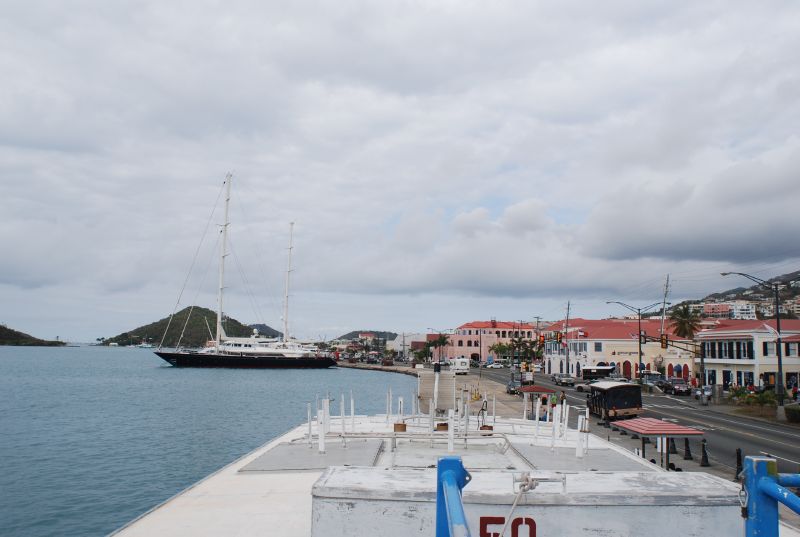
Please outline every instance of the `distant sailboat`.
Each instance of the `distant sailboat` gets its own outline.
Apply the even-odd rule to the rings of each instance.
[[[215,340],[210,346],[198,351],[183,350],[170,352],[159,349],[154,353],[172,365],[178,367],[260,368],[327,368],[335,365],[335,361],[329,356],[321,353],[313,346],[302,344],[291,339],[288,334],[288,304],[291,263],[293,223],[290,224],[290,233],[283,314],[283,336],[279,339],[262,337],[256,329],[250,337],[230,337],[225,334],[222,323],[225,259],[227,255],[227,235],[229,223],[229,206],[232,175],[226,176],[226,194],[219,267],[219,281]]]

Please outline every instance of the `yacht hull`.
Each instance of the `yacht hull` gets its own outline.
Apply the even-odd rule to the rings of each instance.
[[[298,357],[274,355],[270,356],[259,356],[174,352],[155,352],[155,354],[167,362],[176,367],[234,368],[251,369],[309,369],[328,368],[336,365],[335,360],[329,357]]]

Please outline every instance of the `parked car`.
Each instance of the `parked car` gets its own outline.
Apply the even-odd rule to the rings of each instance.
[[[582,381],[574,384],[576,391],[581,392],[589,392],[591,385],[592,385],[600,381],[597,379],[593,380],[587,381]]]
[[[653,385],[657,387],[666,393],[671,386],[671,382],[669,380],[665,379],[657,379],[653,381]]]
[[[520,392],[521,384],[519,380],[515,379],[509,381],[506,388],[506,392],[509,394],[519,394]]]
[[[575,381],[574,377],[564,374],[560,374],[555,381],[555,385],[564,386],[566,385],[571,386],[575,386]]]
[[[704,394],[707,400],[711,398],[712,392],[712,386],[708,385],[701,388],[695,388],[694,393],[694,398],[700,400],[701,398],[701,394]]]
[[[672,378],[669,382],[669,386],[665,390],[666,393],[677,395],[691,395],[691,388],[684,378]]]
[[[486,367],[489,368],[504,368],[504,366],[502,363],[498,362],[494,362],[492,363],[487,365]]]

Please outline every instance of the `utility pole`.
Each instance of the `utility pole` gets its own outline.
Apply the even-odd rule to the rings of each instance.
[[[662,304],[662,310],[661,321],[660,334],[664,334],[665,313],[668,295],[670,288],[669,278],[669,274],[667,274],[664,289],[664,294]]]
[[[568,335],[569,323],[570,301],[568,301],[566,313],[565,325],[564,334],[564,339],[566,343],[566,374],[570,376],[569,361],[569,350],[570,352]]]
[[[720,275],[725,276],[733,274],[745,277],[756,283],[772,290],[774,294],[774,301],[776,325],[776,349],[778,373],[776,381],[775,392],[778,401],[777,414],[777,418],[780,422],[786,420],[784,405],[784,386],[782,356],[782,342],[780,316],[780,287],[783,285],[789,285],[798,279],[781,282],[776,281],[773,283],[748,274],[737,272],[724,272]]]

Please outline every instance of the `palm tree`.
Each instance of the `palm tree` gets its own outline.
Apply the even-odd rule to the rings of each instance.
[[[528,356],[529,352],[529,348],[528,341],[521,337],[511,338],[509,345],[509,349],[511,353],[512,362],[514,362],[518,359],[520,361],[525,361]]]
[[[447,335],[443,334],[439,334],[437,338],[434,339],[429,342],[431,348],[439,348],[439,357],[441,362],[442,353],[441,349],[449,344],[449,339]]]
[[[691,310],[688,304],[684,304],[672,310],[669,316],[671,326],[673,327],[675,335],[692,341],[695,333],[700,329],[700,315]],[[701,386],[705,385],[706,379],[704,355],[700,353],[700,382]]]
[[[687,303],[673,309],[670,313],[669,318],[674,331],[675,335],[679,337],[691,340],[700,327],[700,316],[694,310],[693,312]]]
[[[494,353],[495,357],[498,359],[502,356],[508,353],[509,349],[509,346],[503,343],[498,342],[491,345],[488,349],[490,352]]]

